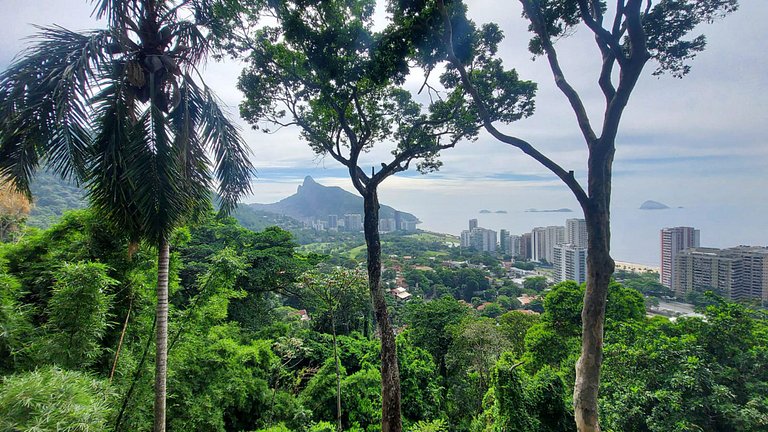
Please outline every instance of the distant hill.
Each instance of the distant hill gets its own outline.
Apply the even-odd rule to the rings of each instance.
[[[307,176],[302,185],[299,185],[296,193],[275,203],[267,204],[251,204],[247,206],[254,210],[264,211],[290,217],[299,221],[310,220],[326,220],[329,215],[335,215],[342,217],[346,214],[363,214],[363,198],[338,187],[332,187],[324,186],[314,181],[313,177]],[[389,206],[381,205],[379,215],[381,219],[394,218],[397,210]],[[420,222],[417,217],[409,213],[400,212],[400,216],[403,220]]]
[[[30,186],[33,197],[33,208],[27,222],[29,225],[41,228],[47,228],[57,221],[64,211],[75,209],[83,208],[88,205],[84,190],[71,183],[69,183],[52,174],[45,172],[39,172],[34,178]]]
[[[650,200],[646,200],[639,208],[639,209],[644,210],[660,210],[669,209],[670,207],[662,203],[656,201]]]

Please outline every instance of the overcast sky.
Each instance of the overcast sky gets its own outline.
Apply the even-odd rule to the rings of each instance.
[[[618,137],[613,195],[614,209],[633,209],[649,198],[674,206],[697,207],[716,204],[734,209],[733,219],[725,222],[745,225],[762,231],[753,243],[767,242],[764,223],[768,200],[768,57],[765,49],[768,38],[768,0],[743,0],[740,10],[724,20],[700,28],[708,37],[708,49],[693,61],[691,74],[681,80],[670,76],[652,77],[653,64],[649,64],[628,105]],[[412,172],[386,181],[380,194],[384,202],[417,215],[424,221],[423,227],[456,233],[482,208],[507,210],[511,213],[529,208],[579,208],[572,197],[553,175],[511,147],[499,143],[484,133],[476,143],[463,143],[443,154],[441,172],[423,176]],[[538,146],[542,151],[584,180],[587,153],[566,100],[555,87],[544,59],[532,60],[526,48],[529,35],[520,16],[519,2],[504,0],[471,0],[469,13],[478,22],[497,21],[507,36],[500,49],[506,65],[516,67],[521,77],[538,82],[536,115],[504,129]],[[289,129],[270,136],[251,129],[243,123],[244,135],[253,151],[253,163],[259,168],[253,196],[245,201],[272,202],[293,193],[305,175],[311,175],[321,183],[352,189],[349,181],[333,159],[318,160],[306,144],[299,141],[297,129]],[[26,43],[23,39],[35,31],[31,24],[47,25],[54,23],[77,31],[100,26],[89,17],[92,6],[86,0],[0,0],[3,12],[0,22],[0,66],[3,70]],[[601,115],[601,96],[597,90],[598,51],[586,29],[580,28],[574,36],[557,44],[568,80],[581,92],[597,129]],[[210,63],[205,67],[205,78],[236,117],[241,95],[234,86],[242,66],[234,62]]]

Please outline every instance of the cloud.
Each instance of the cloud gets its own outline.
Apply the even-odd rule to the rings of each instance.
[[[740,217],[739,224],[761,230],[764,215],[754,211],[753,203],[768,202],[768,191],[765,168],[768,164],[768,123],[764,122],[768,107],[768,58],[763,47],[768,34],[764,21],[768,13],[768,1],[742,1],[741,10],[723,20],[700,28],[708,37],[708,48],[692,62],[693,70],[684,80],[649,75],[655,66],[649,64],[629,102],[617,140],[613,207],[636,208],[644,199],[655,199],[674,205],[692,206],[703,203],[728,203]],[[509,209],[568,207],[578,209],[573,197],[554,175],[515,148],[500,143],[483,131],[476,142],[462,143],[440,155],[444,164],[440,171],[426,176],[408,172],[387,180],[381,188],[382,201],[419,215],[426,226],[455,231],[464,227],[466,219],[480,208]],[[506,35],[499,49],[507,67],[515,67],[522,78],[538,82],[535,116],[498,128],[528,141],[583,181],[586,170],[586,146],[567,101],[554,84],[547,62],[541,57],[532,62],[527,46],[530,35],[520,13],[519,3],[500,0],[475,0],[468,2],[470,15],[478,22],[497,21]],[[293,193],[306,174],[327,185],[337,185],[353,192],[345,170],[334,159],[318,157],[300,137],[297,128],[286,128],[267,135],[238,119],[258,170],[253,201],[273,202]],[[47,24],[56,23],[75,30],[100,26],[89,15],[93,5],[81,0],[6,0],[2,22],[4,33],[0,43],[0,67],[5,67],[23,46],[21,39],[35,31],[27,23]],[[596,84],[600,57],[589,31],[582,27],[572,37],[558,41],[561,63],[571,84],[580,92],[597,131],[601,125],[603,98]],[[202,71],[206,82],[215,90],[232,116],[237,117],[242,96],[235,86],[243,64],[229,60],[223,63],[209,62]],[[391,147],[379,145],[362,160],[367,169],[389,160]],[[414,92],[423,84],[416,73],[405,84]],[[416,99],[427,101],[425,93]]]

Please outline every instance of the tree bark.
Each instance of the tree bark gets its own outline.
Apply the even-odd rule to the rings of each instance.
[[[389,320],[386,302],[381,286],[381,244],[378,230],[379,220],[379,206],[376,185],[370,184],[364,198],[364,230],[368,253],[367,264],[369,283],[369,288],[373,303],[374,311],[380,334],[381,348],[382,409],[382,432],[402,432],[401,409],[400,380],[394,331]]]
[[[582,345],[581,354],[576,366],[576,378],[573,397],[575,420],[579,432],[599,432],[598,399],[601,366],[603,358],[603,345],[605,310],[609,283],[614,270],[614,262],[610,255],[610,219],[611,169],[613,154],[612,144],[607,151],[594,151],[590,153],[589,170],[589,204],[583,208],[588,232],[587,263],[587,280],[582,313]]]
[[[165,432],[166,426],[166,390],[167,368],[167,336],[168,314],[168,279],[169,257],[169,245],[167,239],[162,238],[158,248],[158,278],[157,282],[156,333],[155,391],[154,416],[154,432]]]

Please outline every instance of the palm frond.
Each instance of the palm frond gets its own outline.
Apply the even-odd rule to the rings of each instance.
[[[86,151],[91,138],[90,131],[88,100],[94,87],[98,85],[109,59],[106,49],[113,37],[109,31],[95,31],[83,34],[70,31],[60,27],[42,27],[35,38],[38,42],[34,44],[0,76],[0,117],[4,133],[0,138],[0,153],[4,156],[0,162],[0,174],[10,175],[18,189],[27,194],[30,177],[43,158],[52,171],[66,178],[83,179],[85,172]]]
[[[204,146],[197,133],[202,118],[202,109],[190,88],[195,84],[185,76],[182,80],[179,90],[179,102],[173,110],[168,114],[168,125],[174,136],[173,148],[175,153],[182,178],[182,186],[185,190],[185,194],[197,203],[205,203],[209,201],[213,185],[210,167],[211,163]]]
[[[92,100],[96,107],[94,127],[98,132],[95,137],[89,167],[89,173],[86,187],[92,208],[96,209],[103,217],[114,225],[128,232],[132,239],[137,240],[143,237],[145,220],[141,215],[140,209],[136,204],[136,186],[130,173],[139,170],[148,169],[149,164],[141,160],[141,151],[148,139],[148,135],[134,106],[127,101],[120,85],[115,83],[108,86]]]
[[[212,151],[215,177],[219,183],[218,190],[221,209],[225,214],[236,207],[238,199],[251,190],[251,181],[254,173],[254,169],[248,158],[248,148],[240,136],[237,126],[233,124],[221,110],[219,106],[220,102],[207,86],[199,87],[189,80],[191,96],[201,108],[201,142]]]
[[[126,20],[129,20],[131,16],[137,16],[139,8],[139,1],[135,0],[91,0],[91,3],[95,5],[92,15],[99,19],[106,18],[110,28],[117,29],[122,29],[127,25]]]
[[[210,44],[208,39],[200,30],[199,26],[192,22],[188,21],[179,21],[171,24],[172,30],[176,44],[171,51],[180,67],[186,72],[190,72],[193,67],[203,62],[210,52]]]

